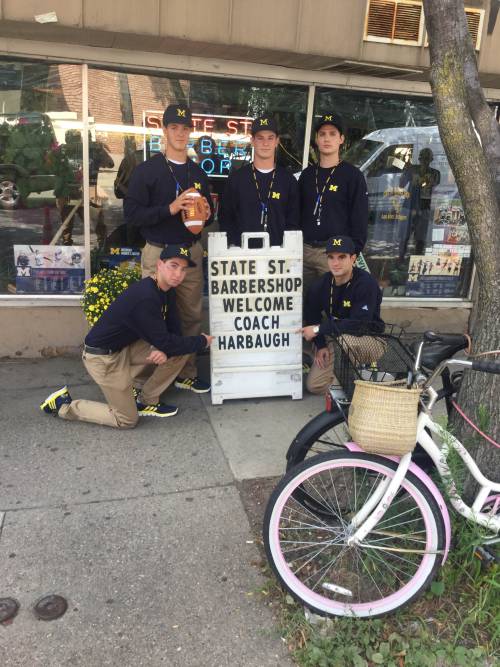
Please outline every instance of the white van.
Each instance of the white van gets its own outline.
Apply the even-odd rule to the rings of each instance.
[[[426,286],[427,291],[418,292],[420,282],[415,289],[408,287],[408,271],[411,266],[410,257],[436,255],[453,252],[465,258],[470,256],[470,240],[459,193],[440,138],[437,126],[421,127],[400,127],[377,130],[366,135],[347,150],[343,158],[361,169],[366,178],[369,200],[369,220],[368,237],[364,252],[370,264],[370,268],[387,296],[409,296],[414,295],[455,296],[461,288],[451,283],[464,279],[462,275],[444,280],[441,275],[433,287]]]
[[[381,129],[368,134],[346,151],[345,160],[359,167],[366,177],[369,199],[369,235],[366,251],[367,255],[383,257],[399,257],[400,263],[407,254],[422,254],[440,239],[433,227],[433,220],[460,210],[463,215],[457,187],[442,144],[437,126],[405,127]],[[430,175],[427,183],[415,178],[424,164],[426,168],[425,173]],[[417,179],[419,188],[412,187]],[[415,217],[416,209],[421,213]],[[410,240],[410,233],[415,239]]]
[[[371,210],[379,209],[385,194],[400,187],[404,169],[411,165],[418,165],[420,152],[424,149],[430,149],[432,153],[431,167],[439,171],[440,175],[439,183],[433,188],[433,196],[445,191],[449,193],[454,189],[457,198],[455,181],[442,144],[437,126],[405,127],[383,129],[372,132],[349,148],[343,157],[348,161],[361,169],[367,181]]]

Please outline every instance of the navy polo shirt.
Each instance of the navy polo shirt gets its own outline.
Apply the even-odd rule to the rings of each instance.
[[[172,288],[164,293],[150,276],[131,285],[112,302],[86,336],[85,343],[89,346],[119,351],[141,338],[168,356],[178,356],[200,351],[206,347],[206,340],[204,336],[182,336],[175,301],[175,292]]]
[[[201,237],[195,236],[185,227],[180,213],[171,216],[169,206],[183,190],[193,187],[206,197],[211,207],[212,217],[204,224],[209,225],[213,220],[213,206],[209,189],[208,179],[204,171],[194,162],[188,159],[186,163],[178,164],[170,161],[168,165],[164,153],[159,153],[135,168],[130,179],[127,194],[124,201],[124,216],[127,222],[139,228],[141,234],[145,240],[153,243],[190,245]]]
[[[229,244],[240,245],[242,232],[269,232],[271,245],[281,245],[283,241],[284,230],[297,230],[299,226],[299,205],[297,180],[283,167],[277,166],[273,172],[262,172],[257,169],[253,172],[252,165],[246,165],[230,174],[224,191],[219,219],[221,231],[227,232]],[[267,231],[262,225],[262,203],[267,207]]]
[[[356,334],[364,324],[373,323],[376,329],[383,333],[384,323],[380,316],[380,310],[382,299],[382,293],[375,278],[365,270],[354,267],[351,280],[340,286],[335,285],[334,278],[330,272],[325,273],[320,279],[314,282],[308,292],[305,307],[305,325],[312,325],[320,323],[319,334],[314,341],[317,347],[321,348],[326,346],[325,335],[335,335],[347,333]]]
[[[368,217],[368,198],[366,182],[361,170],[346,162],[341,162],[334,170],[328,182],[331,169],[313,166],[307,167],[301,174],[299,181],[300,203],[300,224],[306,244],[324,242],[334,236],[348,236],[353,239],[357,255],[363,248],[367,239]],[[326,183],[325,190],[323,194],[318,226],[317,192],[321,193]]]

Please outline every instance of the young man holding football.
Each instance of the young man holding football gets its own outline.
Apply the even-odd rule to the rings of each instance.
[[[184,223],[182,213],[188,211],[193,205],[193,189],[199,192],[205,203],[206,225],[212,223],[213,215],[208,179],[204,171],[194,162],[187,157],[187,147],[193,122],[190,109],[181,103],[168,106],[163,115],[163,132],[165,143],[165,153],[158,153],[145,162],[137,166],[132,174],[124,204],[124,214],[128,223],[138,227],[146,243],[142,253],[141,264],[143,277],[150,276],[155,272],[158,259],[166,244],[181,244],[189,249],[195,265],[187,270],[184,281],[176,289],[177,304],[183,335],[188,336],[198,336],[201,330],[203,277],[202,266],[203,250],[200,240],[200,234],[193,234]],[[210,386],[197,376],[196,354],[193,354],[175,382],[175,387],[201,393],[209,392]]]

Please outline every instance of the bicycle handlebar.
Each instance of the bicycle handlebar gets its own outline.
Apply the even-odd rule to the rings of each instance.
[[[472,360],[472,370],[485,372],[488,373],[500,374],[500,361],[484,360]]]

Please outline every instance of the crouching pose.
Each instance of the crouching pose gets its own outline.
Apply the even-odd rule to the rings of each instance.
[[[378,360],[385,352],[385,342],[372,336],[358,335],[364,330],[383,332],[384,323],[380,316],[380,309],[382,298],[381,290],[371,274],[354,266],[357,257],[353,240],[349,237],[341,236],[329,239],[326,245],[326,252],[329,269],[319,280],[312,284],[305,301],[305,318],[306,326],[300,330],[307,341],[314,341],[315,356],[313,365],[307,377],[306,387],[313,394],[323,394],[334,381],[333,364],[334,344],[326,342],[325,335],[337,335],[340,345],[345,344],[346,349],[353,350],[358,361],[369,364]]]
[[[162,251],[156,266],[156,273],[129,286],[108,308],[86,336],[82,358],[87,371],[103,392],[107,404],[88,400],[73,400],[66,386],[54,392],[39,406],[45,413],[57,415],[63,419],[85,421],[118,428],[134,428],[140,416],[168,417],[177,414],[177,408],[160,402],[161,393],[176,380],[191,355],[209,346],[214,337],[204,334],[197,336],[182,336],[175,303],[174,288],[181,284],[188,268],[195,266],[188,248],[178,245],[168,245]],[[155,364],[155,370],[146,378],[147,372]]]

